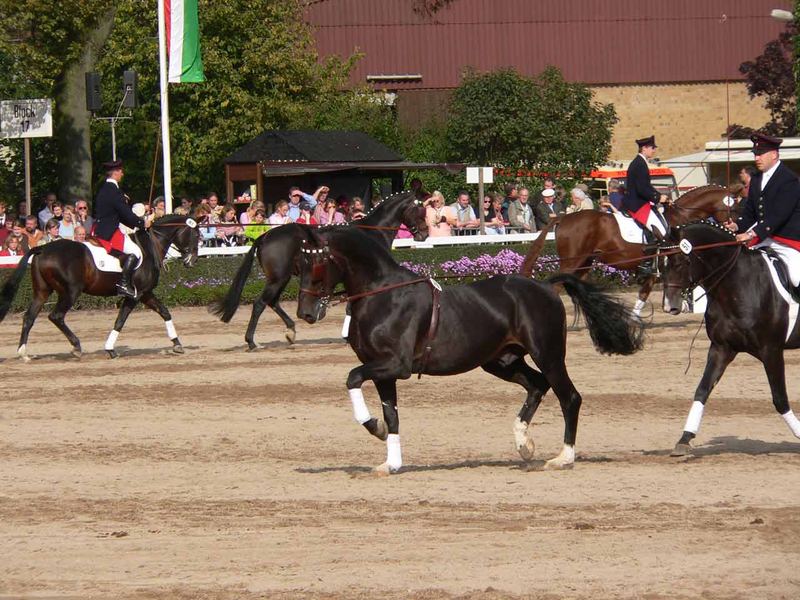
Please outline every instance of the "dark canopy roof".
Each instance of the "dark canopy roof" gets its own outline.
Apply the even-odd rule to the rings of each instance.
[[[240,163],[279,162],[285,161],[298,162],[340,162],[344,163],[361,162],[379,162],[402,161],[401,157],[392,150],[364,133],[355,131],[274,130],[264,132],[227,157],[224,162],[229,164]]]

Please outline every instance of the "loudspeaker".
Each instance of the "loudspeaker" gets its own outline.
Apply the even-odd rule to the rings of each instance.
[[[102,110],[101,83],[101,77],[99,73],[93,72],[85,72],[85,79],[86,107],[87,111],[96,112]]]
[[[138,74],[134,71],[127,70],[123,72],[123,91],[124,97],[122,105],[126,108],[138,108],[137,86]]]

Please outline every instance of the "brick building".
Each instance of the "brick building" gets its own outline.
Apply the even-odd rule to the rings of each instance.
[[[632,139],[654,132],[665,155],[686,154],[703,148],[705,141],[719,138],[729,122],[758,127],[769,119],[761,103],[749,100],[738,66],[744,61],[754,59],[785,27],[768,15],[773,8],[792,9],[789,0],[670,0],[645,4],[634,0],[457,0],[430,19],[413,13],[411,0],[318,0],[309,4],[306,20],[313,26],[320,56],[363,54],[353,73],[354,80],[393,94],[400,122],[409,127],[443,115],[452,90],[458,86],[465,66],[484,71],[510,66],[528,77],[540,73],[548,64],[557,66],[568,80],[590,84],[598,101],[614,103],[619,119],[613,135],[611,158],[622,159],[635,151]]]

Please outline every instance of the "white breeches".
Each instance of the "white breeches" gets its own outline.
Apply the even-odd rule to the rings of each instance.
[[[136,256],[141,264],[141,262],[143,257],[142,252],[139,246],[133,242],[133,240],[127,235],[124,236],[123,252],[126,254],[132,254]]]
[[[797,287],[800,283],[800,254],[797,250],[771,238],[768,238],[752,247],[757,248],[769,247],[776,253],[787,268],[788,273],[792,286]]]
[[[663,219],[660,214],[656,207],[651,207],[646,224],[648,228],[652,231],[658,231],[662,236],[666,236],[667,232]]]

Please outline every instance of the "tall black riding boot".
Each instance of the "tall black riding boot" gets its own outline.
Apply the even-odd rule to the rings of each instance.
[[[645,240],[645,254],[654,253],[652,260],[642,260],[637,269],[637,279],[642,282],[651,277],[657,271],[657,256],[655,253],[655,248],[657,241],[652,231],[645,227],[642,227]]]
[[[120,279],[116,286],[118,295],[133,298],[135,299],[137,295],[135,287],[132,284],[132,278],[133,272],[139,259],[133,254],[127,254],[122,265],[122,271]]]

